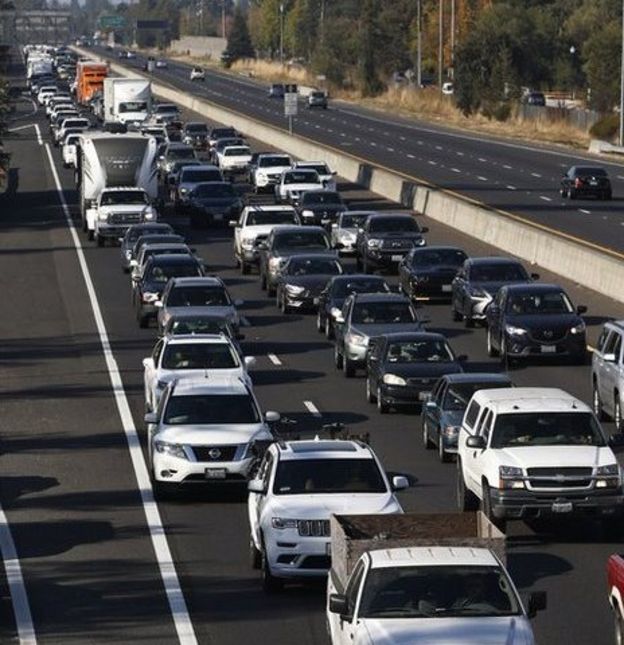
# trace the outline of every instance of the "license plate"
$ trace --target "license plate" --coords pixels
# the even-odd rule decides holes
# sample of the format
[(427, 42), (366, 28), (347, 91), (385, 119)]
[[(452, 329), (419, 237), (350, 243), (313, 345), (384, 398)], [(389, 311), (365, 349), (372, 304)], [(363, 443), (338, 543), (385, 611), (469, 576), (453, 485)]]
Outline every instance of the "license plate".
[(419, 392), (418, 399), (421, 401), (428, 401), (430, 397), (430, 392), (426, 391), (422, 392)]
[(403, 258), (403, 256), (401, 255), (392, 255), (391, 257), (391, 261), (396, 262), (400, 262)]
[(442, 292), (451, 292), (452, 290), (452, 285), (442, 285)]
[(556, 351), (556, 346), (552, 345), (542, 345), (541, 348), (541, 352), (544, 353), (555, 353)]
[(226, 479), (226, 470), (222, 468), (205, 468), (205, 475), (206, 479)]
[(213, 215), (213, 219), (216, 221), (222, 221), (223, 219), (223, 214), (219, 213), (220, 214), (215, 214)]
[(552, 503), (552, 513), (568, 513), (573, 510), (573, 506), (572, 502), (564, 502), (560, 503)]
[(597, 186), (598, 184), (598, 182), (596, 181), (591, 181), (589, 182), (590, 186)]
[(331, 543), (329, 542), (327, 543), (326, 544), (326, 555), (331, 556)]

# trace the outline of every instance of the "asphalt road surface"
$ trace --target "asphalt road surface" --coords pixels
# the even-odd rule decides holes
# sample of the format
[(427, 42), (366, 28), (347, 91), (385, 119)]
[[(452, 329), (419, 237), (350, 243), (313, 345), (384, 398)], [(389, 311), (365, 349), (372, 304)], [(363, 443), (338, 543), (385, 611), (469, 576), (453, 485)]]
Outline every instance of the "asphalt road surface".
[[(611, 249), (624, 253), (624, 165), (554, 145), (531, 144), (498, 139), (365, 109), (342, 101), (331, 101), (329, 110), (306, 110), (301, 103), (299, 117), (295, 119), (294, 132), (372, 162), (465, 195), (496, 208), (513, 212), (540, 224)], [(167, 69), (154, 70), (153, 78), (271, 124), (286, 127), (282, 101), (268, 98), (267, 85), (244, 77), (206, 69), (206, 83), (189, 81), (190, 65), (170, 59)], [(581, 162), (605, 166), (611, 176), (614, 198), (610, 203), (592, 199), (568, 201), (561, 198), (558, 191), (562, 174), (572, 165)], [(126, 61), (118, 61), (102, 48), (95, 48), (97, 53), (130, 67), (142, 69), (146, 60), (142, 56)]]
[[(172, 643), (177, 639), (158, 564), (161, 555), (153, 546), (124, 431), (72, 236), (57, 194), (48, 156), (46, 120), (24, 101), (11, 128), (37, 124), (44, 138), (40, 144), (33, 127), (23, 127), (5, 142), (14, 159), (9, 191), (0, 198), (0, 276), (5, 305), (0, 325), (2, 487), (0, 497), (19, 556), (39, 643), (129, 642)], [(355, 432), (370, 431), (372, 445), (388, 470), (418, 476), (418, 484), (399, 497), (408, 511), (454, 511), (455, 465), (441, 463), (422, 447), (419, 415), (406, 412), (381, 415), (365, 401), (363, 376), (348, 380), (334, 369), (332, 345), (316, 332), (313, 315), (282, 315), (260, 289), (256, 275), (242, 276), (234, 266), (229, 229), (190, 231), (186, 218), (167, 217), (185, 235), (214, 272), (223, 277), (233, 296), (244, 300), (242, 312), (248, 322), (242, 349), (259, 360), (252, 374), (261, 405), (299, 421), (297, 431), (313, 429), (324, 422), (342, 421)], [(197, 641), (217, 645), (256, 643), (325, 645), (324, 584), (291, 586), (286, 593), (267, 597), (247, 560), (248, 532), (244, 491), (218, 488), (190, 493), (158, 507)], [(621, 545), (606, 542), (598, 525), (576, 521), (542, 525), (510, 524), (509, 571), (522, 592), (544, 588), (549, 593), (549, 607), (533, 623), (540, 644), (611, 644), (611, 614), (606, 599), (605, 566), (608, 555), (619, 550)], [(97, 248), (80, 233), (87, 267), (134, 421), (144, 443), (142, 361), (155, 342), (155, 329), (140, 330), (130, 306), (130, 280), (120, 269), (118, 247)], [(432, 319), (427, 328), (446, 334), (457, 353), (469, 355), (469, 370), (499, 370), (499, 363), (487, 358), (484, 331), (452, 323), (449, 305), (423, 306), (423, 315)], [(589, 402), (589, 368), (557, 364), (523, 366), (512, 373), (517, 385), (559, 386)], [(595, 341), (601, 322), (610, 317), (624, 317), (624, 306), (542, 272), (542, 279), (563, 281), (576, 304), (587, 304), (590, 339)], [(429, 242), (461, 245), (473, 256), (497, 251), (423, 217), (422, 223), (430, 227)], [(384, 208), (393, 206), (356, 186), (342, 184), (343, 194), (352, 206)], [(78, 217), (72, 171), (63, 169), (57, 149), (50, 152), (72, 215)], [(8, 642), (16, 636), (3, 578), (0, 582), (0, 642)], [(304, 402), (312, 402), (323, 418), (313, 416)]]

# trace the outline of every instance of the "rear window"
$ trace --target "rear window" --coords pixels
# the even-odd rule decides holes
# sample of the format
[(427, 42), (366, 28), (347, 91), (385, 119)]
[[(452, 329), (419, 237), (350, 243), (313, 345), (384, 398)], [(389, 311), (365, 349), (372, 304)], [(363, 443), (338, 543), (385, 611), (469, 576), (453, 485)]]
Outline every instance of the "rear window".
[(381, 301), (356, 304), (353, 309), (352, 322), (356, 324), (403, 324), (416, 323), (417, 319), (412, 308), (408, 302), (388, 302)]
[(240, 363), (236, 352), (227, 343), (201, 343), (189, 344), (176, 343), (167, 345), (162, 361), (162, 368), (167, 369), (232, 369), (238, 367)]
[(231, 303), (226, 290), (220, 286), (198, 286), (186, 286), (173, 288), (170, 292), (167, 299), (167, 306), (171, 307), (196, 306), (200, 307), (211, 306), (229, 306)]

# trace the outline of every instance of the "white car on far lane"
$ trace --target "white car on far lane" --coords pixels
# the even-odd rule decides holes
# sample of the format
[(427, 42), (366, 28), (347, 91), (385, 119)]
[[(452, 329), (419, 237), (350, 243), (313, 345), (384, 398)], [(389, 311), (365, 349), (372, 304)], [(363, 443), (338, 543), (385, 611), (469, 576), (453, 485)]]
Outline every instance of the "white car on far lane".
[(288, 202), (297, 204), (302, 193), (309, 191), (322, 190), (324, 186), (317, 172), (311, 169), (289, 169), (283, 171), (278, 182), (275, 187), (275, 197), (277, 202)]
[(191, 377), (205, 376), (208, 382), (216, 375), (240, 378), (247, 382), (251, 382), (246, 370), (255, 364), (254, 357), (246, 357), (241, 361), (238, 351), (230, 339), (222, 334), (207, 334), (205, 335), (184, 335), (160, 338), (155, 345), (151, 355), (143, 360), (145, 403), (146, 410), (156, 410), (162, 393), (170, 381)]

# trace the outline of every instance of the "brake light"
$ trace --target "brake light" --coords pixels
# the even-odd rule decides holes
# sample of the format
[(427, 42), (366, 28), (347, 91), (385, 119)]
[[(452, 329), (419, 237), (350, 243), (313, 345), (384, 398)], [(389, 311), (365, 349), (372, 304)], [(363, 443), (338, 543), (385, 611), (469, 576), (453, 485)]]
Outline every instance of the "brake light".
[(575, 181), (575, 187), (578, 188), (583, 185), (583, 180), (580, 178), (576, 178)]

